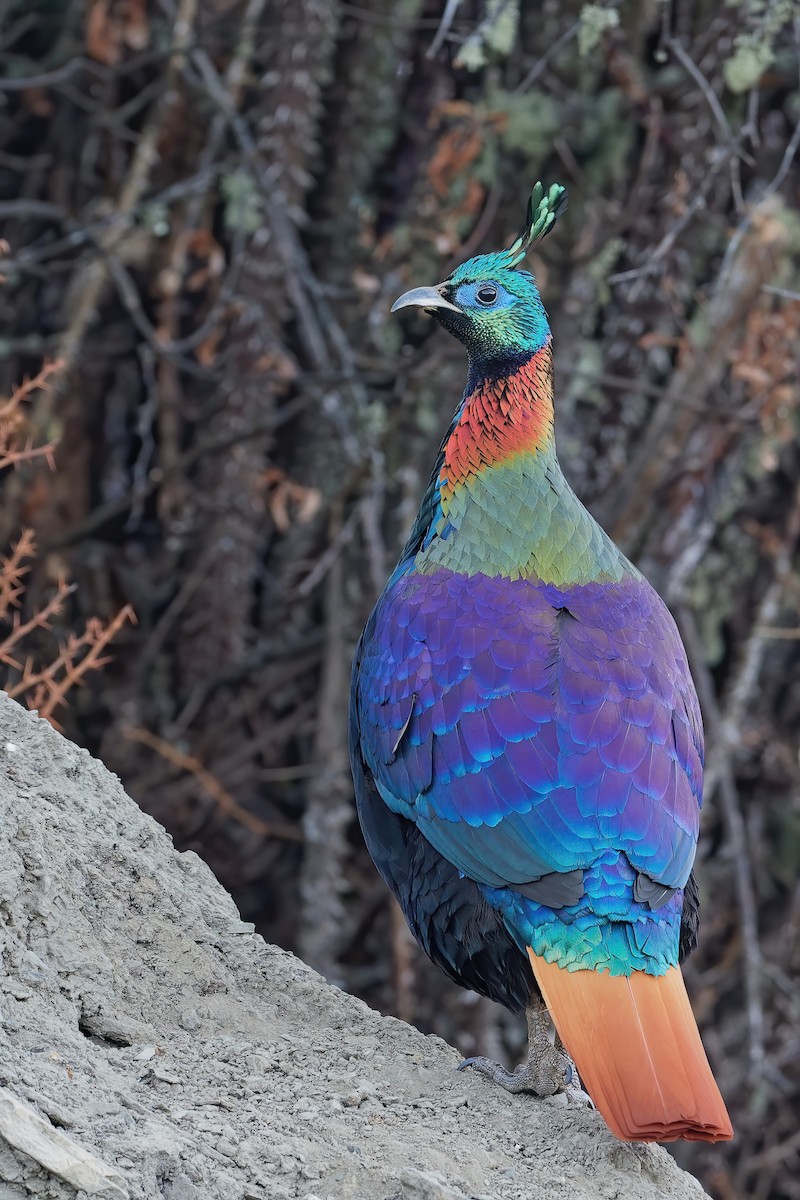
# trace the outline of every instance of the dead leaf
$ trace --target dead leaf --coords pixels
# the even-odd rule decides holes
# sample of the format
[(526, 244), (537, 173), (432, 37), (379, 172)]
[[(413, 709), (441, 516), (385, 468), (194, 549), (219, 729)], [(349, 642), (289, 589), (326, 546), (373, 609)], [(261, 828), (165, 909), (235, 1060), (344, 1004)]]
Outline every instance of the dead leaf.
[(125, 43), (131, 50), (140, 51), (148, 46), (150, 39), (150, 31), (147, 13), (147, 0), (128, 0), (124, 31)]
[[(428, 165), (428, 177), (435, 193), (442, 198), (446, 197), (453, 182), (467, 173), (468, 169), (480, 154), (483, 147), (483, 139), (477, 127), (468, 128), (460, 127), (447, 131), (440, 139), (435, 152)], [(470, 178), (470, 185), (478, 184), (476, 180)]]
[(211, 366), (214, 362), (216, 358), (219, 345), (223, 337), (225, 331), (223, 325), (218, 325), (210, 331), (206, 337), (199, 344), (195, 349), (195, 357), (203, 366)]
[(86, 20), (86, 49), (89, 56), (109, 66), (115, 65), (121, 60), (124, 48), (141, 52), (150, 42), (150, 31), (147, 10), (147, 0), (91, 0)]
[(274, 523), (279, 532), (284, 533), (290, 528), (293, 518), (300, 524), (308, 523), (321, 508), (322, 496), (319, 489), (303, 486), (288, 478), (285, 472), (275, 467), (269, 467), (264, 474), (264, 480), (268, 488), (267, 504)]
[(22, 101), (29, 112), (33, 115), (40, 118), (50, 118), (56, 109), (49, 92), (42, 88), (37, 87), (25, 88), (22, 94)]
[(212, 279), (217, 278), (223, 273), (225, 265), (225, 255), (221, 246), (208, 229), (199, 229), (188, 232), (185, 239), (185, 252), (204, 264), (191, 271), (186, 280), (186, 287), (189, 292), (201, 290)]
[(296, 379), (298, 374), (297, 365), (289, 355), (276, 351), (270, 351), (260, 356), (255, 362), (255, 370), (270, 375), (279, 382), (288, 384)]
[(121, 54), (121, 30), (118, 20), (111, 15), (112, 0), (93, 0), (88, 11), (86, 21), (86, 51), (90, 57), (109, 66), (117, 65)]

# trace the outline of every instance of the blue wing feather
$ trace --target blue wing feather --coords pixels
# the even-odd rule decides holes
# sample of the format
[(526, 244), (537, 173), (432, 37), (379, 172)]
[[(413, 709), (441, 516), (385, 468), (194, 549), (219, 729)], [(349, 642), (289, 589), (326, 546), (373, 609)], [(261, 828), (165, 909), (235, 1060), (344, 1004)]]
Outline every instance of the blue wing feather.
[[(530, 581), (444, 574), (425, 578), (410, 571), (391, 583), (378, 607), (362, 655), (356, 700), (362, 752), (388, 807), (414, 821), (425, 837), (463, 873), (491, 888), (522, 883), (546, 874), (590, 867), (608, 848), (624, 852), (634, 868), (673, 888), (682, 888), (690, 872), (696, 843), (702, 767), (702, 742), (699, 712), (680, 641), (668, 611), (653, 590), (640, 578), (560, 589)], [(395, 752), (398, 730), (407, 728)]]

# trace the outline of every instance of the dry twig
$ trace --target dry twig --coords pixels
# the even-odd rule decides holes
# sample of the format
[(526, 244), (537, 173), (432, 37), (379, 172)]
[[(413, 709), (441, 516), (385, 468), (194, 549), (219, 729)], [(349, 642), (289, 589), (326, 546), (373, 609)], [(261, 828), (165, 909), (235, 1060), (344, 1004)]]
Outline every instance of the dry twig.
[[(125, 622), (135, 620), (132, 608), (128, 604), (106, 625), (96, 617), (88, 622), (82, 635), (71, 634), (54, 659), (45, 667), (35, 667), (31, 656), (22, 664), (15, 655), (35, 630), (49, 630), (54, 617), (62, 611), (66, 600), (76, 587), (61, 577), (51, 597), (25, 621), (14, 611), (9, 630), (0, 642), (0, 662), (22, 675), (19, 679), (6, 682), (5, 689), (12, 698), (24, 698), (29, 707), (37, 709), (42, 717), (58, 727), (54, 714), (56, 709), (65, 704), (68, 692), (82, 683), (86, 673), (107, 664), (103, 651)], [(0, 406), (0, 469), (42, 457), (54, 469), (53, 453), (55, 442), (35, 447), (28, 436), (20, 443), (26, 427), (21, 405), (43, 390), (64, 365), (62, 359), (43, 365), (37, 375), (13, 389), (10, 398)], [(8, 622), (12, 610), (18, 608), (25, 590), (24, 576), (32, 569), (29, 561), (36, 556), (36, 541), (32, 530), (24, 528), (9, 555), (0, 556), (0, 622)]]
[(56, 443), (52, 441), (37, 447), (28, 431), (29, 425), (21, 407), (24, 402), (31, 400), (35, 393), (45, 391), (51, 378), (57, 375), (63, 365), (63, 361), (58, 359), (44, 365), (37, 375), (25, 381), (13, 389), (10, 397), (0, 405), (0, 470), (42, 458), (51, 469), (55, 469), (54, 456)]
[(181, 771), (192, 775), (213, 801), (218, 812), (242, 825), (258, 837), (302, 841), (301, 831), (296, 826), (267, 822), (240, 805), (198, 758), (178, 749), (166, 740), (146, 729), (125, 725), (121, 731), (123, 736), (132, 741), (145, 745)]
[[(31, 529), (24, 529), (8, 555), (0, 555), (0, 622), (8, 617), (10, 609), (18, 607), (19, 601), (25, 589), (23, 578), (30, 570), (30, 564), (24, 561), (34, 557), (36, 550), (35, 537)], [(1, 656), (7, 644), (3, 641), (0, 645)]]
[[(30, 708), (37, 710), (40, 716), (60, 728), (54, 717), (55, 710), (64, 705), (68, 693), (82, 683), (87, 673), (107, 665), (111, 658), (103, 653), (115, 636), (128, 621), (135, 623), (135, 616), (131, 605), (126, 605), (107, 624), (95, 617), (89, 620), (82, 634), (71, 633), (53, 661), (44, 667), (36, 668), (30, 659), (23, 666), (21, 679), (6, 686), (7, 693), (13, 698), (23, 697)], [(60, 610), (66, 597), (74, 590), (74, 586), (60, 581), (55, 595), (41, 611), (35, 614), (28, 623), (16, 626), (5, 642), (5, 647), (12, 647), (35, 628), (48, 628), (51, 617)]]
[[(31, 670), (29, 663), (25, 667), (12, 656), (12, 651), (36, 629), (51, 629), (51, 619), (62, 611), (65, 600), (75, 589), (75, 585), (68, 584), (62, 579), (58, 584), (54, 595), (29, 620), (22, 622), (17, 614), (14, 615), (12, 628), (0, 644), (0, 661), (17, 671)], [(31, 686), (30, 682), (22, 682), (6, 684), (5, 690), (13, 697), (21, 695)], [(21, 541), (25, 540), (30, 531), (24, 531)], [(16, 551), (16, 546), (9, 561), (13, 563)], [(14, 572), (18, 571), (19, 567), (13, 567)]]

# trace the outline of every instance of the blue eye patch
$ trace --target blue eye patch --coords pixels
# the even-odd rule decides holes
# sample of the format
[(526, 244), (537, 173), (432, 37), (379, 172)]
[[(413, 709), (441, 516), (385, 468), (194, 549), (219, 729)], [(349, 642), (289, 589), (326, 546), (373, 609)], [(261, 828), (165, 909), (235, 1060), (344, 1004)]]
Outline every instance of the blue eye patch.
[(493, 280), (488, 279), (480, 281), (465, 283), (458, 288), (453, 299), (455, 304), (459, 306), (462, 310), (491, 311), (509, 307), (516, 303), (517, 298)]

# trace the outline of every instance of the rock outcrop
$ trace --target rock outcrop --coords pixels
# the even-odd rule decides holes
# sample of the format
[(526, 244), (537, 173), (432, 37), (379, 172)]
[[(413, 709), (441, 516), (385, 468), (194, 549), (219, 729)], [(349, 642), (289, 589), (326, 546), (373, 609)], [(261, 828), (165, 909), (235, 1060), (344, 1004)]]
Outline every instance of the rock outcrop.
[(267, 945), (240, 918), (231, 900), (194, 853), (177, 854), (168, 836), (127, 797), (115, 776), (36, 717), (0, 696), (0, 1200), (33, 1196), (48, 1200), (93, 1196), (180, 1200), (400, 1200), (559, 1200), (687, 1200), (705, 1193), (660, 1147), (619, 1144), (594, 1111), (500, 1093), (475, 1075), (455, 1073), (459, 1054), (441, 1041), (381, 1015), (333, 987), (289, 954)]

